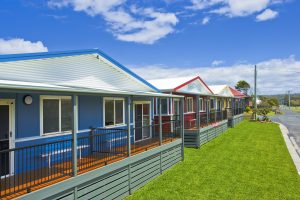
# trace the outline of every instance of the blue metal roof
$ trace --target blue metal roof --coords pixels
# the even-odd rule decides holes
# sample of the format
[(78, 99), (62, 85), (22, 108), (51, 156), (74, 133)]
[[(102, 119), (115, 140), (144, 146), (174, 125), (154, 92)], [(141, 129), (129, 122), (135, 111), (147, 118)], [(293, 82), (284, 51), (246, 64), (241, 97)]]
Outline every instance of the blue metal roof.
[(111, 57), (106, 54), (102, 51), (98, 49), (87, 49), (83, 50), (70, 50), (66, 51), (48, 52), (31, 53), (15, 54), (8, 54), (0, 55), (0, 62), (10, 62), (22, 60), (30, 60), (35, 59), (52, 58), (57, 57), (72, 56), (90, 54), (97, 54), (101, 56), (109, 61), (118, 67), (132, 76), (145, 84), (156, 91), (157, 92), (161, 92), (161, 91), (141, 77)]

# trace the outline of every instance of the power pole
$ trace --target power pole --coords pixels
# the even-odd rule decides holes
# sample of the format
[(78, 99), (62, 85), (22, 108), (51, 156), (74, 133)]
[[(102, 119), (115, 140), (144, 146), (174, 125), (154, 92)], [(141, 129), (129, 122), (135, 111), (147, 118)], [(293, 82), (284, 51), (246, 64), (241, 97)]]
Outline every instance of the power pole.
[(292, 91), (288, 90), (288, 104), (290, 110), (290, 92)]
[(255, 64), (254, 75), (254, 110), (255, 108), (254, 116), (254, 120), (258, 119), (257, 118), (257, 68)]

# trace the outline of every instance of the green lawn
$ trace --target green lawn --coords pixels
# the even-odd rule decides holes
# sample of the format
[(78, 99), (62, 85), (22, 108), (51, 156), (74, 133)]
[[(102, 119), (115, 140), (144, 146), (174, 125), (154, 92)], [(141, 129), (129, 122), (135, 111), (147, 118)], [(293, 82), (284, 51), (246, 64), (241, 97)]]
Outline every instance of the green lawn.
[(297, 173), (292, 161), (287, 150), (279, 128), (277, 124), (268, 124), (244, 121), (239, 125), (205, 145), (199, 149), (185, 149), (185, 161), (175, 166), (133, 194), (127, 199), (213, 199), (296, 199), (300, 199), (300, 177)]
[(299, 106), (297, 107), (291, 107), (293, 110), (300, 113), (300, 107)]
[(273, 111), (270, 112), (266, 115), (268, 116), (271, 117), (269, 116), (274, 116), (275, 114), (275, 112)]

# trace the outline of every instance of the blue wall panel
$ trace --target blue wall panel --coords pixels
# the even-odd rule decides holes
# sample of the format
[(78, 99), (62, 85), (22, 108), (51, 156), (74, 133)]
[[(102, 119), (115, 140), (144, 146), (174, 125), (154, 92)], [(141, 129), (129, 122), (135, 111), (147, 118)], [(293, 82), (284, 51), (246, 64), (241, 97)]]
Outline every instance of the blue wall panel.
[(88, 128), (94, 127), (92, 128), (100, 127), (102, 126), (103, 118), (102, 110), (103, 110), (102, 98), (101, 97), (93, 96), (79, 96), (78, 98), (79, 106), (78, 110), (79, 120), (79, 127), (78, 125), (79, 130), (90, 129)]
[(40, 104), (39, 95), (37, 94), (29, 94), (32, 96), (33, 100), (32, 104), (28, 105), (24, 104), (23, 100), (24, 96), (29, 95), (27, 94), (17, 94), (16, 103), (16, 114), (17, 112), (16, 121), (16, 138), (22, 138), (26, 137), (39, 136), (40, 134)]

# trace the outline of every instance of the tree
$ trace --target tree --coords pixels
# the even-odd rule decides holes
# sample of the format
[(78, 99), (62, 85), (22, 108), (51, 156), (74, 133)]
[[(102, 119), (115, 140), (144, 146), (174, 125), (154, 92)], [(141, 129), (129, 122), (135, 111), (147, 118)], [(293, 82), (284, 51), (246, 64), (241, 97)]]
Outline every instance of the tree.
[(235, 87), (236, 89), (242, 92), (246, 95), (248, 95), (248, 91), (250, 88), (250, 84), (244, 80), (239, 80), (241, 81), (238, 81)]

